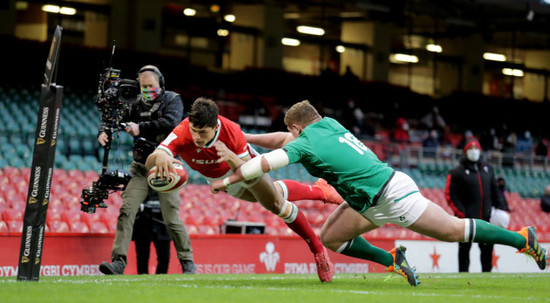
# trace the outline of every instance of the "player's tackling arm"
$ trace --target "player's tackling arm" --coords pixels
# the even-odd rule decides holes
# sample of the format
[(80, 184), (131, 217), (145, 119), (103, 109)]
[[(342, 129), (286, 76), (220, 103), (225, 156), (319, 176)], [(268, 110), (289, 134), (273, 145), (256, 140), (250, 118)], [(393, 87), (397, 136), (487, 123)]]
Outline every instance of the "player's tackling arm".
[(222, 180), (215, 180), (212, 184), (211, 189), (214, 194), (226, 188), (232, 184), (247, 180), (250, 180), (260, 176), (265, 173), (281, 168), (289, 164), (289, 157), (283, 149), (277, 149), (270, 152), (253, 158), (242, 165), (229, 176)]
[(274, 133), (258, 134), (245, 134), (245, 137), (248, 143), (259, 146), (265, 148), (275, 150), (273, 149), (281, 148), (289, 142), (295, 139), (294, 138), (291, 133), (287, 132), (272, 132)]

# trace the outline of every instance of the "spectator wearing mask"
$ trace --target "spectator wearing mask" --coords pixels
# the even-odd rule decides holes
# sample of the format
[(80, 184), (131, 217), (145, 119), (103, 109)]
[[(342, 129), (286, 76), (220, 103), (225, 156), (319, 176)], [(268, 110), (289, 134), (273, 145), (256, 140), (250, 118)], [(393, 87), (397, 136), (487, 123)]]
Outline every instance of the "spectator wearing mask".
[(392, 141), (399, 143), (406, 143), (410, 142), (409, 129), (409, 125), (406, 119), (401, 117), (400, 117), (396, 119), (396, 122), (394, 131), (392, 135)]
[[(466, 141), (464, 148), (464, 155), (458, 166), (450, 170), (447, 179), (445, 189), (445, 196), (448, 203), (453, 210), (456, 216), (460, 218), (471, 218), (480, 219), (489, 222), (491, 217), (492, 205), (499, 209), (504, 209), (504, 202), (496, 181), (494, 170), (490, 165), (481, 160), (481, 147), (478, 141), (473, 137)], [(469, 254), (472, 242), (459, 242), (459, 272), (468, 272), (470, 263)], [(492, 268), (492, 262), (493, 244), (479, 243), (481, 254), (481, 263), (483, 272), (490, 272)]]

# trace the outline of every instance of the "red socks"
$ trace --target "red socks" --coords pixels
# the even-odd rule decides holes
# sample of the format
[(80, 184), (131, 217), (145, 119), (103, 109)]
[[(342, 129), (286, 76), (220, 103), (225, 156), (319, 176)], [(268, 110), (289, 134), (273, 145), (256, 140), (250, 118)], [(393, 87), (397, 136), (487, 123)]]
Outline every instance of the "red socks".
[(311, 251), (315, 254), (323, 251), (323, 247), (321, 242), (319, 238), (315, 234), (305, 216), (302, 212), (298, 211), (296, 218), (293, 223), (286, 223), (288, 227), (298, 234), (301, 237), (305, 240), (309, 247)]
[(280, 180), (276, 182), (283, 187), (283, 192), (289, 197), (285, 197), (288, 201), (309, 200), (324, 200), (325, 198), (324, 194), (318, 187), (311, 185), (307, 185), (291, 180)]

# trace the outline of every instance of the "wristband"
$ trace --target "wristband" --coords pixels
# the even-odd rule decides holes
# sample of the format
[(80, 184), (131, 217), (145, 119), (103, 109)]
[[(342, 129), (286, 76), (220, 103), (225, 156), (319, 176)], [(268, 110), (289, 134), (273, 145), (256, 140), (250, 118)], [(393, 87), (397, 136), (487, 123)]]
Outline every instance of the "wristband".
[(231, 185), (229, 179), (229, 177), (227, 177), (223, 179), (223, 183), (225, 187), (229, 187)]

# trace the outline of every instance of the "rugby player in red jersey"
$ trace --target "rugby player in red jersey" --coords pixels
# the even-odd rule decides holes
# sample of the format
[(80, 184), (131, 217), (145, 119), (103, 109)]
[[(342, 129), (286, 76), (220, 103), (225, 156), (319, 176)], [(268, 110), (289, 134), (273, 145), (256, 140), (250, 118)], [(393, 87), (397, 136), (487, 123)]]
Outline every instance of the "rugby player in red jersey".
[[(214, 101), (204, 98), (198, 98), (192, 106), (188, 118), (184, 119), (147, 159), (146, 166), (148, 170), (157, 165), (157, 176), (167, 176), (168, 171), (172, 169), (172, 162), (181, 163), (173, 157), (179, 155), (192, 169), (201, 173), (210, 184), (215, 180), (224, 179), (242, 164), (251, 159), (254, 153), (246, 141), (244, 133), (240, 129), (239, 125), (220, 115), (217, 106)], [(296, 205), (288, 200), (318, 199), (337, 204), (344, 202), (340, 195), (322, 179), (313, 186), (304, 185), (295, 181), (285, 180), (274, 183), (269, 175), (265, 174), (252, 180), (233, 185), (226, 190), (228, 194), (240, 199), (252, 202), (259, 202), (263, 207), (282, 218), (289, 228), (298, 234), (305, 240), (313, 254), (317, 267), (319, 279), (323, 282), (332, 281), (333, 268), (326, 250), (322, 245), (319, 239), (315, 234), (305, 216)]]

